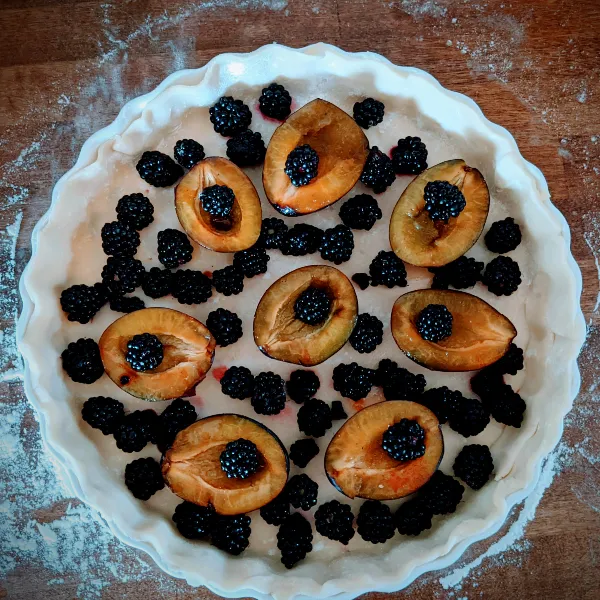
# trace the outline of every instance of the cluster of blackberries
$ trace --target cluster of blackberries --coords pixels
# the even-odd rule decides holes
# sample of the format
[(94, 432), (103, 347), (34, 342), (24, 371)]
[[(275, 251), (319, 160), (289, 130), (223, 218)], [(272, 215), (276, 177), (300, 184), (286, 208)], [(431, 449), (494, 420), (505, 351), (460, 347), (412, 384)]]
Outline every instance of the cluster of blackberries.
[(264, 415), (272, 415), (280, 413), (285, 407), (286, 398), (285, 381), (278, 375), (272, 372), (261, 372), (255, 377), (248, 368), (241, 366), (233, 366), (228, 369), (221, 379), (221, 389), (224, 394), (241, 400), (249, 398), (256, 413)]
[(203, 539), (208, 540), (216, 547), (232, 555), (239, 555), (248, 547), (251, 530), (251, 518), (245, 515), (235, 515), (231, 516), (219, 515), (210, 507), (204, 507), (185, 501), (177, 506), (173, 515), (172, 519), (181, 535), (188, 539), (195, 540)]
[(100, 430), (105, 435), (113, 435), (118, 448), (127, 453), (140, 451), (149, 443), (155, 443), (163, 453), (171, 445), (177, 433), (196, 421), (196, 412), (193, 406), (187, 401), (180, 398), (175, 400), (159, 415), (153, 410), (138, 410), (125, 414), (123, 405), (115, 399), (100, 396), (88, 399), (84, 404), (82, 410), (82, 418), (91, 426)]
[(370, 500), (363, 503), (359, 511), (357, 519), (357, 532), (365, 540), (374, 544), (383, 543), (392, 538), (397, 530), (400, 534), (415, 536), (426, 530), (431, 528), (433, 516), (437, 514), (446, 514), (454, 512), (463, 496), (464, 488), (457, 480), (437, 470), (427, 484), (421, 488), (415, 497), (401, 505), (394, 515), (387, 505), (378, 501)]
[(280, 527), (277, 534), (277, 546), (281, 553), (281, 561), (287, 568), (291, 568), (312, 550), (312, 528), (308, 520), (299, 513), (291, 513), (290, 507), (305, 510), (309, 510), (317, 503), (318, 485), (305, 474), (291, 477), (283, 491), (271, 502), (260, 509), (260, 514), (266, 523)]
[(302, 223), (294, 225), (290, 228), (279, 218), (267, 218), (263, 220), (260, 236), (256, 246), (268, 249), (279, 249), (283, 255), (300, 256), (320, 252), (322, 258), (336, 264), (340, 264), (349, 260), (354, 248), (354, 236), (349, 226), (340, 225), (324, 230), (309, 224)]
[(497, 422), (517, 428), (521, 426), (526, 408), (526, 404), (519, 394), (513, 390), (512, 386), (504, 382), (504, 375), (514, 375), (524, 367), (523, 351), (515, 345), (511, 344), (506, 354), (495, 363), (481, 370), (471, 380), (471, 388), (481, 399), (481, 403)]
[[(92, 427), (98, 429), (105, 435), (113, 435), (118, 448), (126, 453), (139, 452), (149, 443), (155, 443), (162, 453), (169, 448), (178, 432), (195, 422), (197, 416), (194, 407), (186, 400), (176, 399), (159, 415), (153, 410), (137, 410), (125, 415), (123, 403), (111, 398), (98, 396), (86, 399), (81, 411), (82, 419)], [(136, 498), (146, 500), (164, 487), (164, 483), (159, 463), (154, 458), (139, 458), (128, 464), (125, 470), (125, 481), (128, 488)]]
[(414, 374), (405, 369), (398, 366), (394, 361), (387, 359), (380, 360), (377, 370), (360, 366), (356, 363), (340, 364), (333, 369), (333, 386), (341, 395), (356, 401), (366, 397), (374, 385), (381, 387), (387, 400), (405, 399), (417, 401), (425, 389), (426, 383), (425, 377), (421, 374)]

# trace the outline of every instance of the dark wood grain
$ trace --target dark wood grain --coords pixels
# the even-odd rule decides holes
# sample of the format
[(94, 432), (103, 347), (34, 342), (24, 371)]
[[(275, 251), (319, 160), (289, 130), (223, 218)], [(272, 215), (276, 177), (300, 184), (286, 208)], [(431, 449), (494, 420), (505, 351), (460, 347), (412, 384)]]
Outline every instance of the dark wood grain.
[[(572, 251), (582, 270), (584, 282), (582, 306), (591, 328), (582, 360), (583, 391), (567, 424), (565, 440), (574, 457), (554, 480), (526, 531), (528, 550), (509, 552), (504, 562), (486, 562), (457, 590), (445, 590), (439, 583), (440, 573), (428, 574), (404, 592), (392, 597), (441, 598), (597, 599), (600, 555), (600, 469), (575, 450), (584, 442), (598, 455), (600, 435), (595, 424), (600, 336), (597, 329), (598, 272), (593, 252), (600, 252), (600, 139), (600, 77), (600, 6), (597, 0), (554, 0), (465, 2), (461, 0), (400, 1), (396, 2), (337, 0), (244, 3), (224, 0), (207, 3), (172, 0), (131, 1), (5, 0), (0, 4), (0, 166), (0, 226), (2, 230), (23, 212), (17, 251), (17, 277), (29, 257), (31, 228), (48, 207), (53, 183), (74, 163), (82, 143), (94, 131), (112, 121), (125, 101), (150, 90), (176, 68), (201, 66), (219, 52), (248, 51), (273, 41), (297, 47), (322, 40), (352, 51), (373, 50), (398, 63), (424, 68), (445, 86), (473, 97), (488, 118), (512, 131), (524, 156), (543, 170), (554, 201), (566, 217), (572, 230)], [(69, 574), (61, 585), (47, 585), (57, 575), (36, 563), (24, 561), (0, 585), (0, 598), (64, 600), (80, 596), (77, 578)], [(211, 598), (212, 594), (175, 582), (166, 591), (157, 570), (142, 582), (125, 583), (116, 575), (100, 594), (104, 599), (161, 597), (167, 599)], [(0, 402), (26, 402), (19, 383), (0, 383)], [(460, 564), (475, 558), (506, 532), (515, 514), (498, 535), (469, 549)], [(65, 512), (65, 503), (40, 508), (35, 518), (50, 521)], [(115, 549), (134, 563), (136, 552), (119, 545)], [(8, 332), (13, 330), (11, 315), (3, 315), (0, 325)], [(30, 428), (37, 428), (32, 414)]]

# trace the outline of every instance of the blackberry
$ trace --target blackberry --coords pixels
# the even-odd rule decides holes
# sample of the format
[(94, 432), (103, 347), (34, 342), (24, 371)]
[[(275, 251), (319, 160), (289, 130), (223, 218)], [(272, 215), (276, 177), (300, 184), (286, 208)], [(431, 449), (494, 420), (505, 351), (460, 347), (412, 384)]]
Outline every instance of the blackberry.
[(362, 128), (367, 129), (382, 122), (384, 115), (385, 107), (383, 103), (372, 98), (367, 98), (359, 102), (356, 102), (353, 107), (353, 116), (356, 123)]
[(475, 490), (481, 489), (489, 479), (494, 467), (493, 460), (488, 446), (474, 444), (463, 447), (456, 458), (453, 467), (454, 474), (461, 479), (470, 487)]
[(181, 398), (176, 399), (160, 414), (158, 424), (159, 430), (157, 438), (157, 444), (158, 448), (161, 452), (165, 452), (172, 444), (177, 434), (182, 430), (194, 423), (197, 418), (196, 410), (190, 402)]
[(241, 270), (234, 266), (227, 266), (223, 268), (213, 271), (212, 276), (212, 284), (216, 291), (226, 296), (236, 295), (242, 292), (244, 287), (244, 276)]
[(217, 103), (209, 109), (210, 120), (216, 132), (224, 136), (232, 136), (249, 128), (252, 117), (249, 107), (240, 100), (230, 96), (220, 97)]
[(158, 259), (165, 267), (171, 269), (179, 266), (188, 262), (192, 259), (193, 248), (186, 234), (178, 230), (172, 229), (166, 229), (159, 232), (157, 237)]
[(425, 530), (430, 529), (432, 524), (432, 512), (416, 499), (413, 499), (406, 502), (399, 507), (394, 516), (395, 525), (401, 535), (406, 535), (417, 536)]
[(143, 300), (138, 297), (132, 296), (113, 296), (110, 300), (109, 305), (111, 310), (115, 312), (130, 313), (145, 308), (145, 304)]
[(300, 408), (297, 415), (297, 421), (299, 430), (309, 436), (316, 437), (321, 437), (325, 435), (326, 431), (332, 427), (331, 410), (328, 404), (316, 398), (313, 398), (306, 401)]
[(149, 184), (158, 187), (166, 187), (174, 185), (184, 174), (183, 168), (179, 165), (170, 157), (158, 151), (145, 151), (137, 163), (136, 168), (141, 178)]
[(391, 154), (392, 163), (395, 173), (402, 175), (418, 174), (424, 171), (428, 166), (427, 162), (428, 152), (426, 146), (419, 137), (414, 137), (408, 136), (398, 140), (397, 146), (392, 149)]
[(158, 491), (163, 489), (165, 484), (162, 475), (160, 464), (154, 458), (149, 457), (137, 459), (128, 464), (125, 469), (125, 482), (127, 487), (136, 499), (147, 500)]
[(397, 376), (397, 372), (399, 368), (397, 363), (389, 359), (382, 359), (379, 363), (374, 375), (374, 385), (381, 387), (391, 384), (393, 378)]
[(226, 516), (224, 515), (216, 515), (212, 521), (211, 536), (211, 543), (216, 547), (232, 555), (239, 555), (248, 547), (251, 530), (251, 518), (245, 515)]
[(75, 321), (84, 324), (89, 322), (102, 307), (106, 302), (106, 288), (101, 284), (97, 283), (92, 286), (82, 284), (71, 286), (61, 292), (60, 300), (61, 308), (67, 315), (68, 321)]
[(471, 389), (482, 399), (494, 393), (505, 385), (503, 377), (501, 373), (492, 367), (487, 367), (478, 372), (476, 375), (471, 378)]
[(260, 133), (252, 131), (248, 129), (237, 134), (228, 140), (226, 153), (229, 159), (235, 164), (240, 167), (249, 167), (261, 164), (264, 160), (266, 152), (265, 144)]
[(301, 256), (316, 252), (320, 246), (323, 235), (323, 231), (312, 225), (302, 223), (293, 226), (284, 234), (280, 244), (280, 250), (284, 255)]
[(177, 505), (172, 518), (180, 534), (185, 538), (194, 540), (199, 539), (204, 539), (209, 537), (213, 527), (213, 523), (216, 517), (213, 507), (203, 507), (187, 501), (185, 501)]
[[(412, 400), (418, 402), (426, 386), (426, 378), (421, 374), (414, 374), (404, 368), (396, 367), (382, 370), (377, 379), (381, 381), (381, 386), (383, 389), (384, 397), (388, 400)], [(382, 362), (380, 360), (380, 367)]]
[(284, 237), (288, 230), (288, 226), (280, 218), (266, 218), (262, 220), (261, 232), (257, 244), (258, 247), (263, 247), (267, 249), (279, 249)]
[(339, 364), (333, 370), (333, 385), (335, 390), (339, 392), (342, 396), (357, 401), (367, 396), (371, 389), (374, 381), (375, 373), (374, 369), (365, 368), (354, 362), (349, 364)]
[(334, 400), (331, 405), (331, 416), (332, 420), (344, 420), (348, 418), (348, 416), (344, 409), (343, 403), (338, 400)]
[(484, 237), (486, 247), (492, 252), (502, 254), (509, 252), (517, 248), (521, 242), (522, 236), (519, 225), (515, 223), (514, 219), (509, 217), (503, 220), (494, 222)]
[(315, 178), (318, 173), (319, 157), (316, 151), (308, 144), (304, 144), (295, 148), (289, 154), (286, 160), (285, 167), (285, 172), (288, 176), (292, 184), (296, 187), (300, 187), (309, 184), (311, 180)]
[(312, 459), (317, 456), (319, 452), (319, 448), (314, 439), (310, 438), (298, 440), (291, 445), (289, 455), (291, 461), (297, 466), (304, 469)]
[(264, 415), (272, 415), (277, 414), (284, 409), (286, 400), (285, 383), (283, 379), (277, 374), (270, 372), (262, 372), (257, 375), (254, 381), (254, 389), (251, 400), (251, 403), (256, 413)]
[(102, 281), (109, 297), (118, 296), (132, 292), (141, 285), (146, 272), (143, 265), (139, 260), (128, 257), (121, 258), (109, 257), (101, 273)]
[(352, 281), (356, 283), (361, 290), (366, 290), (369, 286), (371, 282), (370, 276), (365, 273), (357, 273), (352, 276)]
[(200, 200), (203, 210), (213, 217), (227, 218), (229, 217), (235, 201), (235, 195), (232, 189), (224, 185), (212, 185), (203, 189), (200, 195)]
[(331, 308), (331, 301), (327, 294), (323, 289), (311, 286), (304, 290), (297, 298), (294, 304), (294, 310), (295, 318), (309, 325), (318, 325), (324, 322), (328, 318)]
[(355, 533), (353, 525), (354, 517), (350, 506), (342, 503), (336, 500), (332, 500), (321, 505), (315, 512), (315, 527), (318, 533), (332, 540), (338, 541), (346, 545), (354, 537)]
[(383, 339), (383, 323), (377, 317), (364, 313), (360, 313), (357, 318), (356, 324), (349, 339), (351, 345), (358, 353), (369, 353), (374, 351), (378, 345), (382, 343)]
[(445, 305), (435, 304), (428, 304), (419, 314), (416, 321), (416, 327), (419, 334), (424, 340), (436, 343), (445, 339), (451, 336), (453, 319), (452, 315)]
[(201, 272), (197, 271), (184, 269), (176, 271), (173, 274), (171, 285), (171, 293), (177, 299), (179, 303), (187, 305), (205, 303), (212, 295), (212, 284), (210, 278)]
[(222, 470), (224, 471), (228, 478), (242, 479), (246, 479), (258, 471), (260, 467), (260, 456), (256, 445), (252, 442), (243, 438), (241, 438), (227, 443), (225, 448), (220, 455), (220, 462)]
[(147, 444), (157, 440), (159, 428), (159, 419), (157, 414), (152, 410), (137, 410), (125, 416), (115, 430), (113, 434), (118, 448), (127, 453), (137, 452), (142, 450)]
[(432, 514), (447, 514), (455, 512), (458, 505), (462, 498), (464, 491), (464, 487), (455, 479), (438, 470), (434, 474), (421, 490), (419, 496), (424, 507), (430, 510)]
[(141, 286), (144, 294), (153, 299), (163, 297), (170, 294), (172, 275), (171, 271), (157, 267), (152, 267), (149, 271), (144, 274)]
[(490, 414), (487, 408), (479, 401), (475, 399), (462, 397), (457, 404), (454, 414), (450, 416), (449, 421), (450, 427), (459, 434), (465, 437), (475, 436), (482, 432), (487, 426), (490, 420)]
[(383, 543), (392, 538), (395, 533), (395, 526), (393, 517), (389, 506), (375, 500), (367, 500), (360, 507), (357, 519), (357, 530), (359, 535), (365, 540), (374, 544)]
[(214, 311), (211, 311), (208, 316), (206, 322), (207, 327), (215, 339), (217, 344), (223, 348), (238, 341), (243, 336), (242, 321), (237, 314), (226, 309), (219, 308)]
[(508, 374), (511, 375), (516, 375), (518, 371), (522, 370), (524, 367), (524, 354), (522, 349), (518, 347), (513, 343), (511, 343), (507, 352), (497, 361), (489, 367), (502, 375)]
[(124, 407), (122, 403), (109, 397), (98, 396), (92, 397), (85, 401), (81, 411), (82, 419), (92, 427), (98, 429), (105, 435), (109, 435), (113, 433), (124, 416)]
[(312, 543), (313, 537), (311, 525), (300, 513), (293, 513), (282, 523), (277, 534), (277, 546), (281, 553), (281, 561), (287, 569), (291, 569), (296, 563), (305, 558), (308, 553), (312, 551)]
[(486, 267), (482, 279), (482, 283), (487, 286), (489, 291), (498, 296), (509, 296), (516, 291), (522, 281), (520, 268), (517, 262), (508, 257), (502, 256), (498, 256), (491, 261)]
[(464, 289), (472, 287), (481, 279), (481, 272), (484, 266), (483, 262), (476, 261), (475, 259), (463, 256), (442, 267), (432, 267), (428, 270), (434, 274), (432, 285), (432, 289), (446, 289), (451, 286), (457, 289)]
[(104, 253), (110, 256), (121, 257), (133, 257), (135, 254), (140, 243), (140, 237), (137, 231), (118, 221), (113, 221), (103, 225), (101, 232), (102, 246)]
[(262, 113), (268, 117), (279, 120), (283, 120), (287, 118), (291, 112), (291, 106), (292, 100), (290, 94), (282, 85), (276, 83), (272, 83), (263, 89), (259, 101), (259, 106)]
[(375, 194), (383, 193), (395, 180), (395, 175), (392, 164), (391, 159), (376, 146), (373, 146), (370, 150), (364, 167), (359, 179), (363, 184), (372, 189)]
[(285, 487), (285, 492), (292, 506), (297, 509), (301, 509), (307, 511), (317, 503), (318, 489), (318, 484), (305, 474), (299, 474), (290, 478)]
[(397, 461), (407, 461), (419, 458), (425, 454), (425, 432), (418, 422), (410, 419), (403, 418), (398, 422), (390, 426), (383, 434), (382, 447), (387, 454), (393, 459)]
[(376, 221), (382, 218), (382, 212), (378, 205), (377, 201), (370, 195), (366, 194), (359, 194), (347, 200), (340, 208), (339, 215), (343, 223), (350, 228), (360, 230), (370, 230), (375, 225)]
[(104, 369), (98, 345), (93, 339), (87, 338), (81, 338), (74, 342), (69, 343), (66, 349), (61, 353), (62, 367), (69, 377), (75, 382), (89, 384), (93, 383), (104, 374)]
[(351, 258), (354, 247), (354, 237), (351, 229), (344, 225), (338, 225), (324, 231), (319, 249), (322, 258), (332, 262), (337, 265), (347, 261)]
[(422, 394), (418, 401), (434, 413), (441, 425), (444, 424), (455, 414), (460, 403), (463, 399), (462, 394), (458, 391), (451, 390), (445, 386), (429, 389)]
[(234, 253), (233, 262), (234, 267), (239, 268), (245, 277), (250, 278), (260, 274), (266, 273), (270, 258), (265, 249), (258, 246), (254, 246), (248, 249), (240, 251)]
[(425, 210), (433, 221), (441, 221), (447, 224), (451, 217), (457, 217), (464, 209), (466, 205), (466, 201), (462, 192), (458, 187), (447, 181), (438, 181), (427, 182), (424, 190)]
[(163, 345), (158, 337), (149, 333), (134, 335), (127, 343), (127, 350), (125, 355), (125, 359), (132, 369), (139, 372), (144, 372), (154, 369), (160, 365), (164, 356), (164, 352)]
[(154, 207), (148, 198), (139, 192), (121, 197), (118, 202), (116, 210), (118, 221), (135, 230), (142, 230), (154, 221)]
[(290, 375), (289, 379), (286, 383), (286, 393), (295, 403), (300, 404), (314, 397), (320, 386), (320, 382), (318, 376), (313, 371), (307, 370), (295, 370)]
[(407, 285), (406, 272), (405, 266), (401, 259), (397, 257), (395, 253), (391, 251), (380, 251), (372, 261), (369, 267), (369, 272), (371, 279), (371, 285), (375, 286), (382, 285), (391, 288), (395, 286), (404, 287)]
[(282, 524), (290, 514), (290, 504), (285, 493), (283, 492), (268, 504), (260, 508), (260, 514), (264, 521), (269, 524), (278, 526)]
[(233, 366), (228, 369), (221, 379), (221, 389), (224, 394), (230, 397), (242, 400), (251, 397), (254, 391), (254, 377), (248, 368), (244, 367)]
[(518, 393), (514, 391), (510, 385), (504, 384), (492, 394), (482, 399), (482, 401), (489, 410), (493, 418), (498, 422), (513, 427), (520, 428), (524, 417), (524, 413), (526, 409), (526, 405), (524, 401)]
[(174, 156), (176, 161), (183, 167), (187, 169), (190, 169), (205, 158), (205, 153), (202, 144), (192, 139), (183, 139), (177, 141), (174, 147)]

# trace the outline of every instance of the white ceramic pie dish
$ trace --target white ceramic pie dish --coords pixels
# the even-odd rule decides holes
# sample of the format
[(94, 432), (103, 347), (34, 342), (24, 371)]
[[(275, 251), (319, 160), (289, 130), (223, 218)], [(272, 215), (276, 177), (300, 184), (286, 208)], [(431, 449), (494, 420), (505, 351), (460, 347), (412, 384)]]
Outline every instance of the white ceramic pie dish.
[[(176, 72), (151, 93), (129, 102), (111, 125), (93, 135), (83, 146), (77, 163), (56, 185), (49, 210), (34, 229), (32, 256), (19, 285), (24, 304), (16, 333), (25, 362), (25, 391), (38, 413), (42, 435), (50, 451), (64, 468), (78, 497), (99, 511), (117, 538), (148, 553), (164, 571), (227, 597), (286, 598), (351, 598), (368, 591), (394, 591), (406, 586), (422, 573), (451, 565), (469, 545), (496, 532), (513, 506), (525, 497), (536, 483), (542, 461), (560, 439), (564, 419), (580, 387), (576, 359), (585, 336), (585, 324), (579, 305), (582, 283), (580, 272), (569, 250), (570, 234), (566, 221), (552, 204), (542, 172), (522, 158), (510, 133), (487, 120), (472, 100), (443, 88), (430, 75), (417, 69), (396, 66), (373, 53), (350, 54), (322, 43), (298, 50), (271, 44), (248, 54), (221, 54), (201, 69)], [(413, 540), (398, 536), (381, 547), (352, 540), (349, 552), (316, 536), (314, 553), (288, 572), (281, 565), (259, 517), (253, 519), (252, 551), (234, 559), (205, 544), (192, 544), (178, 535), (167, 517), (175, 501), (163, 495), (144, 504), (130, 496), (119, 473), (126, 462), (144, 454), (122, 455), (104, 438), (80, 422), (81, 399), (93, 395), (108, 395), (121, 399), (130, 411), (147, 405), (122, 393), (105, 377), (91, 386), (75, 385), (62, 375), (59, 354), (69, 341), (82, 337), (95, 337), (118, 315), (105, 309), (90, 328), (65, 321), (57, 300), (61, 289), (75, 283), (90, 283), (97, 279), (104, 259), (99, 244), (100, 226), (110, 219), (119, 195), (147, 189), (132, 167), (143, 150), (158, 149), (170, 153), (174, 139), (197, 136), (211, 154), (224, 154), (224, 140), (212, 132), (206, 111), (222, 95), (257, 99), (263, 85), (282, 79), (299, 106), (319, 95), (349, 111), (355, 99), (367, 96), (385, 99), (388, 129), (366, 131), (371, 143), (390, 149), (392, 136), (421, 135), (430, 149), (429, 165), (460, 155), (484, 173), (492, 194), (493, 209), (487, 224), (510, 213), (525, 229), (525, 241), (517, 256), (524, 274), (524, 285), (512, 299), (498, 299), (482, 288), (473, 292), (508, 314), (518, 327), (518, 342), (526, 351), (526, 369), (511, 381), (527, 401), (526, 419), (521, 430), (496, 426), (480, 436), (493, 450), (496, 475), (479, 493), (466, 495), (455, 515), (437, 521), (430, 532)], [(253, 371), (271, 369), (284, 375), (293, 369), (262, 357), (247, 359), (248, 345), (224, 353), (226, 364), (256, 362)], [(218, 386), (210, 377), (197, 388), (201, 415), (216, 411), (225, 401), (216, 398)], [(430, 374), (409, 362), (402, 366), (427, 374), (428, 384), (466, 388), (466, 377)], [(389, 213), (407, 181), (393, 185), (379, 201), (388, 205), (377, 231), (384, 235)], [(388, 303), (405, 290), (394, 290), (390, 294), (365, 297), (373, 312), (384, 319)], [(341, 266), (348, 274), (365, 268), (365, 257), (373, 238), (364, 238), (350, 264)], [(287, 262), (271, 259), (269, 280), (300, 265), (323, 261), (311, 259)], [(346, 349), (326, 362), (319, 372), (322, 382), (336, 363), (365, 360)], [(306, 220), (325, 227), (335, 223), (339, 204)], [(448, 455), (441, 467), (449, 474), (458, 441), (445, 431)], [(227, 256), (211, 256), (203, 250), (197, 264), (214, 268), (227, 263)], [(296, 437), (284, 420), (270, 424), (288, 445)], [(173, 191), (152, 189), (152, 199), (158, 213)], [(253, 125), (267, 140), (275, 125), (260, 122), (253, 104)], [(240, 298), (258, 298), (270, 280), (254, 284)], [(416, 287), (426, 285), (423, 274), (408, 269)], [(258, 170), (252, 175), (262, 196), (265, 216), (273, 214), (266, 209)], [(158, 220), (155, 226), (178, 226), (172, 215)], [(492, 255), (477, 247), (469, 254), (488, 261)], [(254, 415), (234, 400), (229, 409)], [(338, 397), (330, 390), (318, 395), (327, 401)], [(203, 125), (195, 126), (197, 110), (203, 112)], [(378, 249), (387, 249), (387, 239), (377, 239)], [(236, 308), (235, 296), (221, 305)], [(245, 318), (245, 339), (252, 344)], [(179, 306), (170, 300), (154, 305)]]

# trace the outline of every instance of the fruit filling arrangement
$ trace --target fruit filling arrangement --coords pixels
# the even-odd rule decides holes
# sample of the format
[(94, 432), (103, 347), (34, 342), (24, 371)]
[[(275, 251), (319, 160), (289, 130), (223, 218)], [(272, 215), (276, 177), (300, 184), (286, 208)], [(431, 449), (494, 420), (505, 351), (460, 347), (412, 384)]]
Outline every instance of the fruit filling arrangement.
[[(224, 95), (208, 110), (214, 131), (227, 138), (226, 157), (207, 157), (200, 140), (180, 139), (170, 156), (148, 148), (135, 164), (139, 177), (150, 186), (173, 188), (175, 210), (182, 229), (165, 228), (158, 233), (155, 246), (161, 267), (147, 268), (135, 257), (143, 230), (154, 221), (155, 207), (144, 194), (133, 191), (117, 200), (115, 220), (101, 227), (102, 248), (107, 257), (98, 284), (76, 284), (61, 291), (60, 304), (69, 321), (88, 324), (105, 304), (123, 315), (106, 328), (98, 341), (82, 336), (62, 351), (62, 369), (75, 383), (92, 384), (105, 374), (127, 394), (149, 401), (171, 401), (161, 413), (151, 409), (128, 411), (122, 402), (106, 396), (87, 397), (82, 410), (83, 421), (113, 439), (120, 452), (135, 453), (154, 443), (163, 457), (133, 459), (124, 470), (124, 482), (134, 497), (144, 502), (166, 486), (181, 499), (171, 518), (181, 535), (238, 556), (249, 546), (252, 520), (260, 519), (276, 529), (277, 546), (284, 566), (290, 569), (312, 551), (315, 534), (346, 545), (356, 536), (376, 545), (396, 536), (416, 536), (434, 527), (437, 519), (456, 510), (467, 486), (479, 491), (492, 477), (495, 462), (487, 444), (463, 444), (448, 474), (439, 469), (444, 451), (443, 424), (464, 438), (480, 435), (492, 420), (507, 427), (521, 427), (526, 403), (504, 378), (523, 369), (523, 351), (512, 342), (518, 333), (510, 320), (481, 298), (464, 291), (480, 283), (496, 296), (510, 296), (522, 282), (519, 265), (507, 255), (521, 243), (521, 227), (510, 217), (492, 223), (482, 238), (488, 250), (499, 255), (486, 264), (464, 255), (484, 233), (491, 197), (482, 174), (459, 158), (428, 166), (428, 149), (419, 137), (404, 137), (389, 151), (370, 145), (363, 130), (378, 127), (386, 117), (384, 103), (371, 97), (355, 103), (352, 117), (330, 102), (317, 98), (292, 112), (292, 96), (276, 82), (263, 89), (257, 104), (264, 117), (281, 122), (266, 145), (260, 133), (250, 130), (252, 111), (243, 101)], [(240, 316), (220, 306), (208, 314), (205, 324), (185, 312), (185, 306), (205, 303), (214, 295), (243, 295), (246, 279), (266, 277), (271, 251), (294, 257), (320, 253), (321, 263), (293, 269), (272, 283), (253, 310), (253, 342), (265, 358), (297, 365), (287, 380), (272, 371), (253, 372), (241, 360), (219, 374), (221, 393), (250, 405), (261, 421), (239, 414), (208, 414), (199, 419), (190, 398), (209, 372), (218, 349), (236, 344), (244, 334)], [(432, 272), (431, 288), (399, 292), (391, 313), (390, 330), (399, 351), (426, 370), (469, 373), (473, 398), (448, 387), (428, 387), (424, 374), (412, 372), (386, 357), (373, 369), (354, 362), (335, 364), (331, 381), (323, 381), (312, 368), (331, 358), (347, 343), (360, 355), (374, 352), (388, 333), (379, 317), (359, 310), (359, 295), (370, 287), (402, 288), (408, 285), (406, 264)], [(352, 258), (355, 230), (370, 231), (384, 216), (375, 196), (393, 184), (398, 176), (414, 177), (395, 205), (389, 224), (389, 245), (373, 235), (374, 259), (350, 278), (336, 267)], [(337, 498), (319, 504), (319, 484), (302, 471), (321, 452), (317, 441), (335, 425), (339, 428), (323, 453), (325, 476)], [(345, 197), (359, 181), (373, 193), (354, 194), (339, 207), (339, 224), (324, 230), (301, 219)], [(231, 265), (208, 272), (182, 267), (191, 260), (195, 244), (214, 252), (232, 252)], [(299, 405), (293, 443), (287, 449), (267, 423), (285, 410), (288, 399)], [(262, 165), (264, 195), (283, 218), (262, 218), (261, 200), (253, 183), (243, 169)], [(149, 306), (133, 293), (139, 288), (148, 299), (175, 298), (184, 310)], [(350, 411), (341, 399), (326, 403), (316, 396), (328, 386), (357, 409)], [(379, 388), (380, 402), (363, 404), (373, 388)], [(393, 511), (389, 501), (407, 498)], [(290, 478), (290, 460), (300, 472)], [(348, 501), (363, 498), (358, 509)]]

